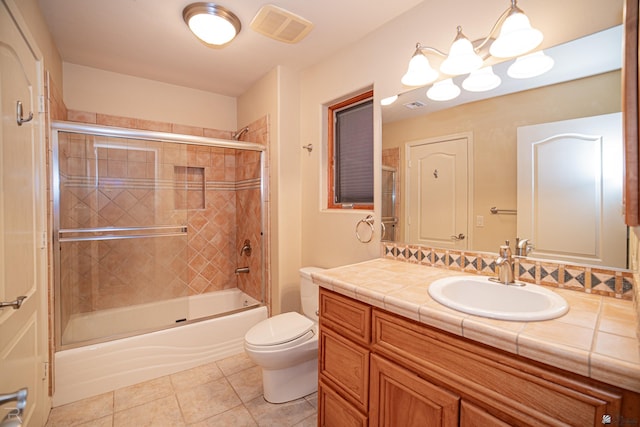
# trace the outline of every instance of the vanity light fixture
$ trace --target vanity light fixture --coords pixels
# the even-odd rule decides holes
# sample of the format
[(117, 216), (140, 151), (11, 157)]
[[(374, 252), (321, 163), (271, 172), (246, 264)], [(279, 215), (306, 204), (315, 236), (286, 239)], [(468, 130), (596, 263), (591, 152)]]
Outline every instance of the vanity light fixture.
[[(482, 39), (471, 41), (464, 35), (460, 26), (457, 27), (457, 34), (448, 54), (432, 47), (416, 44), (416, 49), (409, 64), (408, 70), (401, 80), (405, 86), (422, 86), (438, 80), (439, 73), (430, 64), (426, 54), (433, 54), (444, 59), (440, 67), (440, 72), (448, 76), (454, 76), (471, 73), (482, 68), (487, 58), (511, 58), (530, 52), (542, 43), (543, 35), (539, 30), (532, 28), (529, 19), (517, 5), (517, 0), (511, 0), (511, 6), (501, 14), (486, 37)], [(499, 82), (499, 78), (491, 72), (493, 78), (485, 71), (484, 78)], [(472, 84), (478, 77), (470, 76), (470, 87), (481, 87)], [(495, 38), (499, 28), (499, 36)], [(491, 88), (496, 86), (484, 85)]]
[(499, 86), (501, 82), (500, 77), (493, 73), (492, 66), (488, 66), (481, 69), (471, 72), (467, 78), (462, 82), (462, 86), (465, 90), (473, 92), (482, 92), (491, 90)]
[(183, 19), (193, 33), (201, 40), (208, 45), (221, 46), (226, 44), (235, 38), (241, 29), (241, 23), (238, 17), (229, 10), (219, 5), (212, 3), (200, 2), (188, 5), (183, 10)]
[(434, 83), (433, 85), (427, 92), (427, 97), (432, 100), (437, 101), (447, 101), (455, 98), (460, 95), (461, 91), (459, 87), (454, 84), (451, 78)]
[(544, 54), (542, 50), (536, 52), (516, 58), (515, 62), (508, 67), (507, 74), (509, 77), (517, 79), (532, 78), (543, 74), (551, 69), (554, 64), (554, 59)]
[(480, 68), (483, 62), (483, 60), (474, 49), (474, 47), (467, 37), (462, 33), (462, 29), (459, 25), (457, 28), (457, 35), (451, 46), (449, 54), (441, 64), (440, 71), (445, 74), (454, 76), (456, 75), (467, 74)]
[(398, 99), (398, 95), (394, 95), (382, 99), (379, 103), (383, 106), (387, 106), (392, 104)]

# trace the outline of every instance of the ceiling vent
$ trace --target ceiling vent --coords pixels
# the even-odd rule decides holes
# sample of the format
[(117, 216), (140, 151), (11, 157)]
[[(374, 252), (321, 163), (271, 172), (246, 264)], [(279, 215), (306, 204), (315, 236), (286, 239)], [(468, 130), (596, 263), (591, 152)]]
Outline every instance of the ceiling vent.
[(284, 9), (271, 5), (264, 5), (250, 23), (250, 27), (255, 31), (273, 39), (283, 42), (292, 44), (300, 41), (313, 29), (313, 24), (309, 21)]
[(415, 109), (421, 108), (425, 106), (426, 104), (420, 101), (414, 101), (409, 103), (403, 104), (406, 108), (414, 110)]

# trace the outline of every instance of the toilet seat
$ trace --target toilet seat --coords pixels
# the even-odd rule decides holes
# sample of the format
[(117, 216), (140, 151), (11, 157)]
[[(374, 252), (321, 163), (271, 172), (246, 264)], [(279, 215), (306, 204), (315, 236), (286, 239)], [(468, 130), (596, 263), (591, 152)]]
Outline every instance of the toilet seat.
[(314, 327), (315, 323), (310, 319), (296, 312), (289, 312), (274, 316), (262, 321), (250, 329), (245, 336), (245, 343), (253, 348), (278, 349), (291, 347), (308, 340), (315, 335)]

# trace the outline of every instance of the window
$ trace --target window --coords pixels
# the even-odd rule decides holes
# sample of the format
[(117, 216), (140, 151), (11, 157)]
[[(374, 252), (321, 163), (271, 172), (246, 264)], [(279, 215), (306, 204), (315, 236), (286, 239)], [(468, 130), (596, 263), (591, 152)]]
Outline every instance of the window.
[(373, 177), (373, 92), (369, 91), (334, 105), (328, 106), (329, 132), (328, 156), (329, 160), (329, 171), (328, 208), (343, 208), (372, 209), (374, 188)]

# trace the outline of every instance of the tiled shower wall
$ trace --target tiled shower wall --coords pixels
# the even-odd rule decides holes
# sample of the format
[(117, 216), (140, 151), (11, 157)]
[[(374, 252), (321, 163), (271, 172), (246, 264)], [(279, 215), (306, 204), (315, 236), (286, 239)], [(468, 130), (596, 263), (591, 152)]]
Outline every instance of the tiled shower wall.
[[(187, 236), (75, 243), (63, 255), (72, 267), (64, 292), (76, 293), (76, 297), (65, 302), (65, 311), (70, 314), (145, 302), (238, 287), (257, 299), (262, 301), (262, 220), (261, 213), (260, 152), (165, 143), (118, 140), (111, 145), (124, 147), (115, 149), (95, 147), (97, 137), (71, 135), (69, 141), (61, 143), (63, 179), (72, 196), (61, 209), (62, 228), (116, 226), (187, 225)], [(266, 118), (252, 125), (245, 137), (267, 141), (268, 134)], [(99, 115), (69, 111), (69, 118), (92, 123)], [(80, 191), (77, 177), (86, 173), (97, 178), (98, 185), (86, 185)], [(250, 257), (240, 256), (240, 249), (245, 239), (250, 240), (253, 251)], [(235, 275), (235, 268), (249, 266), (250, 274)], [(133, 119), (109, 117), (120, 126)], [(160, 179), (155, 192), (151, 187), (153, 175)], [(196, 133), (194, 128), (181, 127), (183, 132)], [(109, 141), (98, 141), (98, 145), (109, 145)]]

